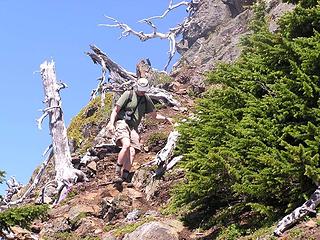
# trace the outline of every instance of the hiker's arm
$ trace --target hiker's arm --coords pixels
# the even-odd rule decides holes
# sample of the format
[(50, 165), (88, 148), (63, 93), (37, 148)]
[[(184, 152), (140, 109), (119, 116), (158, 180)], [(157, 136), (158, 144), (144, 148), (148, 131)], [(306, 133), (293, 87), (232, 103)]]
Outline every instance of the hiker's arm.
[(118, 105), (114, 105), (116, 106), (114, 107), (110, 116), (110, 119), (108, 124), (107, 127), (111, 127), (114, 126), (115, 120), (119, 111), (120, 111), (120, 107)]
[(155, 111), (154, 111), (150, 113), (150, 116), (154, 119), (163, 120), (161, 121), (170, 122), (168, 123), (173, 124), (173, 122), (172, 118), (166, 117), (160, 114)]

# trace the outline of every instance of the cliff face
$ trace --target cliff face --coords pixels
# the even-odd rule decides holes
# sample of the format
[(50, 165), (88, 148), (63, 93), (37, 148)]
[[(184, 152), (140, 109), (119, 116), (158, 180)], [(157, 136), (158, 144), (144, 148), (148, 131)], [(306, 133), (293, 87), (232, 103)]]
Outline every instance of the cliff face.
[[(172, 76), (182, 79), (188, 79), (195, 90), (200, 92), (204, 90), (203, 75), (206, 72), (214, 69), (217, 64), (221, 62), (228, 63), (235, 61), (239, 56), (241, 52), (240, 41), (241, 37), (249, 33), (249, 24), (253, 16), (253, 11), (252, 6), (255, 1), (245, 1), (235, 0), (231, 1), (209, 0), (203, 0), (193, 17), (187, 29), (183, 35), (183, 40), (179, 42), (178, 51), (181, 55), (181, 59), (175, 65), (172, 74)], [(283, 3), (279, 0), (267, 0), (267, 15), (270, 31), (274, 32), (277, 28), (276, 21), (282, 14), (293, 9), (295, 5)]]
[[(102, 119), (106, 116), (99, 117), (97, 106), (89, 106), (82, 111), (82, 116), (75, 125), (76, 129), (68, 129), (76, 136), (83, 136), (90, 140), (90, 144), (79, 137), (78, 142), (73, 143), (73, 162), (76, 167), (84, 171), (89, 178), (89, 182), (79, 183), (70, 191), (68, 197), (60, 204), (52, 208), (49, 212), (49, 218), (45, 221), (36, 221), (32, 226), (33, 233), (16, 228), (15, 232), (20, 239), (103, 239), (107, 240), (124, 239), (155, 239), (159, 240), (182, 239), (210, 239), (210, 232), (200, 234), (192, 232), (183, 226), (181, 222), (173, 216), (168, 217), (161, 214), (161, 208), (167, 204), (169, 199), (169, 191), (173, 183), (183, 178), (183, 172), (178, 169), (174, 169), (167, 175), (160, 179), (154, 179), (152, 169), (143, 165), (154, 159), (155, 155), (165, 144), (163, 136), (167, 137), (173, 127), (148, 120), (144, 122), (144, 130), (141, 135), (144, 145), (144, 151), (138, 155), (133, 167), (134, 175), (132, 180), (134, 188), (126, 186), (115, 186), (110, 183), (114, 177), (114, 167), (117, 155), (117, 149), (110, 149), (108, 145), (102, 146), (101, 142), (109, 140), (103, 139), (106, 123)], [(205, 73), (214, 69), (219, 62), (234, 62), (242, 52), (239, 44), (241, 37), (249, 32), (248, 25), (253, 16), (252, 1), (228, 0), (224, 2), (219, 0), (202, 0), (183, 35), (183, 39), (179, 44), (178, 48), (181, 58), (172, 71), (173, 84), (169, 90), (175, 93), (175, 97), (182, 103), (184, 108), (177, 109), (167, 108), (161, 108), (159, 112), (166, 116), (175, 117), (183, 117), (192, 111), (193, 102), (186, 93), (191, 90), (197, 94), (205, 91), (204, 77)], [(294, 6), (281, 3), (277, 0), (270, 0), (268, 4), (268, 17), (271, 31), (277, 31), (276, 19), (285, 12), (291, 10)], [(34, 201), (42, 188), (48, 180), (54, 178), (52, 162), (40, 182), (39, 187), (29, 201)], [(83, 158), (84, 151), (80, 151), (84, 145), (90, 145), (91, 149), (86, 153), (88, 158)], [(90, 120), (96, 115), (99, 122)], [(48, 202), (52, 200), (49, 195)], [(53, 195), (55, 189), (51, 189)]]

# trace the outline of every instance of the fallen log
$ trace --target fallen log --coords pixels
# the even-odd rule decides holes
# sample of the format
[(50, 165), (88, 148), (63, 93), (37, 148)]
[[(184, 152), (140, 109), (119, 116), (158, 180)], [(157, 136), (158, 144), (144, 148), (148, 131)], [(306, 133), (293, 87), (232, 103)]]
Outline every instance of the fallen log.
[(320, 202), (320, 187), (318, 187), (315, 192), (310, 196), (312, 197), (301, 206), (297, 208), (291, 213), (285, 216), (277, 225), (276, 229), (274, 230), (274, 234), (277, 236), (281, 236), (285, 231), (301, 219), (310, 213), (316, 213), (315, 208), (316, 210), (316, 208)]

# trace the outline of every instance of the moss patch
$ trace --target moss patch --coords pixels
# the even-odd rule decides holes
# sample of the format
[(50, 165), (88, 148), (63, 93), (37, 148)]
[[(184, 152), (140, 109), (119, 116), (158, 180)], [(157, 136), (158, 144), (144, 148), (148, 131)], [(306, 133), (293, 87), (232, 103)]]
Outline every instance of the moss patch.
[(146, 218), (138, 222), (128, 224), (124, 226), (118, 228), (114, 230), (113, 235), (117, 237), (119, 237), (129, 233), (131, 233), (137, 229), (139, 227), (146, 223), (150, 222), (154, 220), (154, 218), (150, 217), (151, 218)]
[(152, 134), (151, 134), (147, 140), (146, 142), (146, 146), (152, 151), (156, 152), (161, 150), (165, 145), (167, 140), (167, 134), (163, 132), (156, 132)]
[(173, 80), (174, 79), (167, 74), (162, 72), (154, 72), (152, 77), (153, 81), (151, 81), (151, 83), (152, 85), (165, 84), (171, 83)]
[(92, 236), (81, 237), (73, 233), (67, 232), (57, 232), (59, 233), (55, 233), (52, 237), (46, 237), (43, 239), (50, 240), (54, 240), (58, 239), (63, 240), (99, 240), (100, 238)]
[(106, 122), (107, 118), (110, 116), (112, 103), (112, 94), (107, 94), (105, 100), (105, 105), (102, 109), (101, 104), (101, 97), (98, 97), (89, 102), (89, 104), (82, 109), (77, 116), (73, 118), (68, 128), (68, 136), (69, 140), (74, 141), (76, 147), (81, 154), (87, 151), (92, 145), (93, 140), (96, 135), (90, 132), (89, 136), (85, 137), (83, 133), (85, 128), (88, 126), (100, 126), (104, 122)]
[(70, 221), (70, 223), (73, 227), (77, 227), (79, 224), (81, 219), (86, 218), (88, 215), (88, 213), (84, 212), (82, 212), (78, 214), (75, 218)]

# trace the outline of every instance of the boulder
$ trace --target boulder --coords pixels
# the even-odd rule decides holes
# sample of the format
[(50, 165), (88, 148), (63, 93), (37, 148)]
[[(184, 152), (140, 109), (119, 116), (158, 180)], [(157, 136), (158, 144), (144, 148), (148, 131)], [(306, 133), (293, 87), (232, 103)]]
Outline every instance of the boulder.
[(139, 239), (148, 240), (179, 240), (179, 232), (182, 231), (183, 227), (181, 223), (172, 224), (173, 223), (169, 221), (165, 223), (161, 222), (152, 221), (143, 225), (138, 228), (133, 232), (124, 236), (123, 240), (135, 240)]

